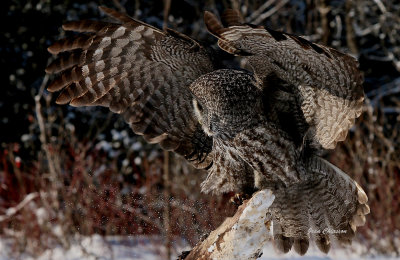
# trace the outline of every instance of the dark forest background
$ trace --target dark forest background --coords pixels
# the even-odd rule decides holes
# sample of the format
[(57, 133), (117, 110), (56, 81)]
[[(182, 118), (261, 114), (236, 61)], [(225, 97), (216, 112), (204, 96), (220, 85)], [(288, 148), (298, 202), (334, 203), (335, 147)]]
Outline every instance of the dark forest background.
[[(67, 35), (60, 28), (64, 22), (81, 19), (101, 19), (105, 16), (96, 8), (100, 5), (111, 7), (160, 28), (166, 25), (203, 42), (216, 45), (216, 40), (207, 33), (203, 21), (203, 13), (205, 9), (220, 14), (227, 8), (240, 9), (248, 22), (268, 26), (274, 29), (305, 36), (309, 40), (331, 46), (354, 55), (360, 62), (360, 69), (364, 72), (366, 100), (365, 111), (351, 130), (346, 141), (325, 156), (355, 179), (367, 193), (371, 210), (366, 226), (360, 229), (357, 240), (366, 246), (372, 254), (399, 254), (400, 218), (400, 2), (392, 0), (351, 0), (345, 1), (313, 0), (270, 0), (266, 1), (232, 0), (219, 1), (171, 0), (161, 1), (119, 0), (107, 1), (7, 0), (0, 3), (0, 58), (2, 66), (0, 76), (2, 92), (0, 96), (0, 237), (12, 240), (13, 254), (27, 253), (37, 256), (46, 249), (61, 245), (68, 248), (75, 235), (129, 235), (152, 234), (161, 235), (167, 247), (174, 248), (174, 241), (184, 238), (192, 246), (205, 234), (219, 225), (224, 218), (233, 214), (236, 208), (228, 202), (231, 195), (213, 196), (200, 194), (200, 184), (205, 176), (204, 171), (196, 171), (180, 158), (164, 152), (157, 146), (146, 144), (141, 137), (137, 137), (119, 117), (102, 108), (76, 108), (55, 105), (55, 96), (44, 90), (49, 80), (43, 71), (53, 58), (45, 49), (55, 41)], [(232, 58), (227, 62), (227, 66), (237, 66), (237, 60)]]

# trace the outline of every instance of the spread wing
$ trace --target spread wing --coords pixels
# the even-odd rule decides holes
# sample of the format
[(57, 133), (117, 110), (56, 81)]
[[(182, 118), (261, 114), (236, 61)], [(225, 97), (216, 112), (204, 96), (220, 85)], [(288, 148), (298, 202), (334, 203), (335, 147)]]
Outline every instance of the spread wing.
[(68, 23), (63, 26), (64, 30), (69, 30), (79, 32), (74, 38), (64, 39), (56, 43), (48, 48), (49, 52), (58, 55), (58, 59), (48, 66), (46, 73), (62, 73), (47, 87), (50, 92), (62, 90), (56, 102), (60, 104), (68, 103), (73, 106), (105, 106), (114, 112), (122, 115), (136, 133), (142, 135), (149, 143), (159, 143), (162, 148), (174, 151), (184, 156), (197, 167), (204, 168), (211, 164), (212, 144), (212, 139), (205, 135), (195, 116), (192, 106), (192, 95), (187, 86), (199, 76), (213, 70), (214, 66), (209, 52), (193, 39), (172, 30), (163, 31), (107, 8), (100, 6), (101, 10), (119, 22), (115, 23), (92, 21), (81, 21)]
[(266, 28), (242, 23), (239, 14), (233, 10), (229, 10), (223, 14), (225, 28), (211, 12), (205, 12), (205, 22), (209, 31), (218, 38), (218, 44), (223, 50), (236, 55), (244, 56), (247, 60), (259, 82), (260, 87), (265, 88), (269, 86), (268, 81), (271, 76), (277, 77), (293, 87), (287, 91), (295, 97), (300, 106), (305, 122), (308, 126), (305, 137), (327, 149), (333, 149), (339, 141), (344, 140), (350, 127), (354, 124), (354, 120), (361, 114), (364, 97), (362, 84), (363, 80), (362, 74), (358, 69), (358, 62), (352, 57), (331, 48), (312, 43), (300, 37), (276, 31)]

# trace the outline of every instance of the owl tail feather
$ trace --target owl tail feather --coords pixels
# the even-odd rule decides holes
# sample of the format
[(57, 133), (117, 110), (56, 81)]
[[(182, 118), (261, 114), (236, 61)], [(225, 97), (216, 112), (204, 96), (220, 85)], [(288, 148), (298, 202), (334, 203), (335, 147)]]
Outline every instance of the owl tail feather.
[(350, 244), (355, 234), (356, 227), (365, 225), (365, 216), (370, 210), (367, 204), (368, 198), (362, 188), (351, 178), (338, 168), (320, 157), (315, 156), (310, 158), (306, 164), (309, 177), (300, 183), (295, 184), (291, 187), (277, 188), (273, 191), (276, 197), (274, 202), (270, 208), (270, 212), (273, 222), (273, 227), (274, 241), (278, 250), (286, 253), (293, 247), (296, 252), (303, 256), (307, 251), (310, 243), (310, 239), (315, 241), (316, 245), (322, 252), (327, 253), (330, 249), (332, 243), (344, 245)]

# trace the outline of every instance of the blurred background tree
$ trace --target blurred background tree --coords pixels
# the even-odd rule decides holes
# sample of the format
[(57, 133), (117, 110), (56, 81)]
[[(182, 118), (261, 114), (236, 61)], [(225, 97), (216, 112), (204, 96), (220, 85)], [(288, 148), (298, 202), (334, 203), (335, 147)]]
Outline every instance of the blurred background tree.
[[(171, 0), (161, 1), (121, 0), (105, 1), (7, 0), (2, 2), (0, 12), (0, 57), (2, 66), (0, 77), (5, 94), (0, 95), (0, 237), (11, 239), (15, 256), (22, 252), (36, 255), (59, 244), (67, 248), (76, 234), (127, 235), (152, 234), (161, 235), (169, 248), (174, 248), (174, 241), (184, 238), (191, 246), (236, 210), (227, 201), (232, 194), (213, 196), (200, 194), (200, 184), (205, 176), (203, 171), (196, 171), (183, 160), (171, 154), (168, 161), (158, 146), (148, 145), (141, 138), (134, 135), (123, 121), (103, 108), (76, 108), (55, 105), (54, 96), (45, 90), (48, 79), (43, 70), (52, 58), (45, 49), (56, 40), (66, 36), (61, 29), (62, 23), (72, 20), (105, 18), (96, 7), (103, 5), (113, 8), (160, 28), (166, 25), (203, 42), (215, 45), (216, 41), (206, 30), (203, 21), (204, 10), (220, 13), (227, 8), (239, 8), (248, 22), (268, 26), (274, 29), (305, 36), (309, 40), (334, 47), (357, 57), (365, 77), (366, 104), (364, 113), (352, 129), (346, 141), (326, 156), (360, 183), (370, 198), (371, 213), (357, 238), (373, 253), (399, 254), (400, 220), (400, 85), (400, 2), (387, 0), (353, 0), (349, 1), (309, 0), (233, 0), (213, 1)], [(225, 65), (231, 67), (239, 66), (236, 59), (226, 56), (228, 60)], [(168, 179), (162, 177), (167, 170)]]

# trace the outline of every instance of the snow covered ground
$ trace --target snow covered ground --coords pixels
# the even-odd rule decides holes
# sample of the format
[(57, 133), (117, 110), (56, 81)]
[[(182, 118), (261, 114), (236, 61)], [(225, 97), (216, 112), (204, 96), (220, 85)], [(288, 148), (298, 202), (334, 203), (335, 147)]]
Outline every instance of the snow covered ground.
[[(68, 250), (58, 247), (52, 250), (45, 251), (37, 260), (77, 260), (81, 259), (94, 260), (106, 260), (110, 259), (117, 260), (156, 260), (165, 259), (166, 251), (161, 238), (157, 237), (147, 236), (123, 237), (106, 237), (104, 238), (98, 235), (84, 238), (75, 242)], [(11, 260), (9, 253), (9, 246), (6, 241), (0, 239), (0, 260)], [(181, 243), (175, 242), (174, 245), (177, 250), (183, 251), (185, 246), (182, 241)], [(25, 255), (21, 259), (31, 260), (36, 259), (29, 256)]]
[[(77, 260), (81, 259), (106, 260), (161, 260), (165, 259), (165, 255), (166, 251), (161, 238), (157, 237), (144, 236), (130, 237), (109, 237), (103, 238), (97, 235), (95, 235), (89, 238), (85, 238), (74, 244), (67, 251), (60, 248), (56, 248), (52, 250), (48, 250), (41, 255), (37, 260)], [(259, 260), (286, 259), (318, 260), (337, 259), (395, 259), (400, 259), (395, 257), (371, 256), (366, 255), (366, 250), (361, 246), (354, 245), (348, 250), (340, 249), (333, 250), (327, 255), (325, 255), (312, 246), (305, 256), (301, 257), (294, 252), (290, 252), (285, 255), (280, 254), (275, 251), (272, 245), (268, 245), (264, 250), (263, 255)], [(10, 248), (6, 240), (0, 240), (0, 260), (12, 260), (8, 253)], [(175, 253), (172, 259), (176, 259), (177, 252), (190, 249), (184, 241), (174, 241)], [(34, 260), (34, 258), (25, 255), (20, 257), (20, 259)]]

